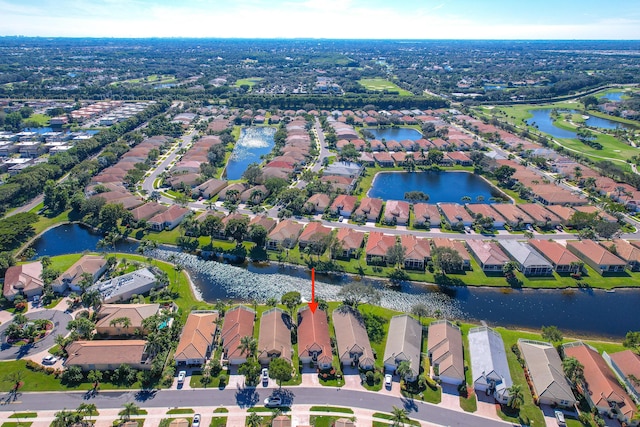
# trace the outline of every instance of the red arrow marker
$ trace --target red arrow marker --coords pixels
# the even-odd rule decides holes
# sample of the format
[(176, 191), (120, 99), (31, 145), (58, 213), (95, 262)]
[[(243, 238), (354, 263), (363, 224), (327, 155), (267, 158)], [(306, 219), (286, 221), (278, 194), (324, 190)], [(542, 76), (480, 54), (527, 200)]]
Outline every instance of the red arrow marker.
[(315, 270), (316, 269), (312, 268), (311, 273), (311, 302), (307, 303), (312, 313), (316, 313), (315, 312), (318, 306), (318, 302), (315, 299)]

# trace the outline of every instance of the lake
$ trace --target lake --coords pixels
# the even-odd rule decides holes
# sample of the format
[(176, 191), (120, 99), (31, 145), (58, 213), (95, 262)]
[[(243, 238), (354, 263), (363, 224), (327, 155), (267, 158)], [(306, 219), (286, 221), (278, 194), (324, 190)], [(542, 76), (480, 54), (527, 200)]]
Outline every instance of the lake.
[(624, 94), (624, 92), (620, 91), (614, 91), (610, 92), (607, 92), (603, 94), (600, 98), (605, 98), (611, 101), (621, 101)]
[(371, 189), (367, 192), (368, 197), (379, 198), (386, 200), (405, 200), (404, 193), (411, 191), (420, 191), (429, 195), (428, 203), (434, 204), (440, 202), (454, 202), (461, 203), (462, 197), (469, 196), (472, 202), (476, 201), (478, 196), (482, 196), (485, 203), (491, 203), (491, 197), (500, 197), (501, 193), (487, 181), (475, 174), (461, 171), (425, 171), (421, 172), (379, 172), (374, 178)]
[(415, 141), (419, 139), (423, 138), (423, 136), (418, 130), (411, 128), (406, 128), (399, 127), (395, 128), (363, 128), (370, 132), (374, 135), (375, 139), (380, 140), (384, 139), (388, 141), (395, 140), (395, 141), (410, 140)]
[(235, 146), (227, 165), (225, 175), (228, 180), (240, 179), (247, 168), (252, 163), (262, 163), (261, 156), (271, 153), (275, 143), (274, 138), (276, 129), (272, 127), (250, 127), (248, 128), (243, 128), (239, 139)]
[[(526, 120), (527, 124), (531, 125), (535, 124), (539, 130), (552, 136), (555, 138), (577, 138), (576, 132), (569, 130), (562, 129), (554, 125), (551, 116), (552, 109), (539, 109), (537, 110), (528, 110), (534, 116)], [(607, 129), (626, 128), (632, 128), (634, 127), (604, 118), (591, 116), (584, 122), (589, 126)], [(562, 114), (578, 112), (574, 110), (565, 110), (559, 112)]]
[[(378, 287), (382, 293), (381, 305), (399, 310), (409, 310), (412, 305), (420, 302), (450, 318), (458, 318), (475, 321), (485, 321), (491, 325), (501, 325), (538, 330), (543, 325), (557, 325), (564, 333), (572, 332), (576, 334), (620, 339), (630, 330), (640, 330), (640, 318), (637, 314), (637, 309), (640, 305), (640, 289), (630, 290), (618, 290), (614, 293), (596, 290), (523, 290), (463, 287), (440, 288), (434, 285), (404, 283), (399, 291), (385, 288), (379, 280), (364, 278), (364, 282)], [(231, 299), (241, 301), (264, 301), (270, 297), (280, 297), (285, 291), (298, 290), (308, 299), (310, 292), (310, 274), (306, 269), (292, 266), (281, 266), (276, 263), (266, 264), (248, 263), (242, 267), (204, 260), (192, 255), (164, 250), (157, 250), (151, 255), (166, 260), (173, 254), (189, 273), (203, 298), (209, 302)], [(95, 251), (95, 246), (101, 236), (80, 225), (68, 224), (51, 229), (37, 239), (34, 246), (39, 256), (47, 255), (51, 256), (85, 251)], [(335, 300), (340, 287), (352, 280), (349, 276), (316, 274), (316, 293), (320, 298)], [(135, 252), (138, 243), (122, 242), (117, 247), (118, 251)]]

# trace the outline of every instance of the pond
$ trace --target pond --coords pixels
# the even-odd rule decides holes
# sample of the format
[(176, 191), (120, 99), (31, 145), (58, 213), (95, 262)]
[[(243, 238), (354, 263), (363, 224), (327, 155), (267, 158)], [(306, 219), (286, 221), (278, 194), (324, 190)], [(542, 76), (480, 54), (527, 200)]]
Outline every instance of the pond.
[[(640, 330), (640, 317), (637, 313), (637, 308), (640, 304), (640, 290), (618, 290), (614, 293), (595, 290), (521, 290), (463, 287), (440, 288), (434, 285), (416, 284), (404, 284), (399, 291), (386, 289), (379, 280), (364, 278), (364, 282), (379, 287), (382, 293), (381, 305), (398, 310), (408, 310), (416, 303), (424, 303), (433, 311), (438, 310), (443, 316), (478, 321), (485, 321), (491, 325), (501, 325), (538, 330), (543, 325), (557, 325), (564, 333), (572, 332), (576, 334), (620, 339), (630, 330)], [(285, 292), (297, 290), (306, 298), (310, 297), (310, 273), (302, 268), (275, 264), (248, 264), (244, 266), (235, 266), (204, 260), (192, 255), (164, 250), (156, 250), (151, 254), (155, 257), (166, 260), (172, 255), (186, 268), (203, 298), (209, 302), (224, 299), (247, 301), (254, 299), (263, 303), (268, 297), (279, 297)], [(65, 225), (47, 231), (37, 241), (38, 255), (56, 255), (94, 249), (99, 237), (80, 225)], [(354, 279), (344, 275), (327, 275), (317, 274), (316, 294), (321, 298), (335, 300), (340, 287)], [(117, 248), (121, 251), (133, 252), (136, 244), (127, 242)]]
[[(531, 125), (535, 124), (539, 130), (556, 138), (578, 138), (575, 131), (562, 129), (554, 125), (551, 116), (552, 109), (539, 109), (537, 110), (528, 110), (534, 116), (526, 120), (527, 124)], [(633, 126), (607, 119), (598, 117), (590, 116), (585, 122), (587, 126), (609, 129), (624, 128), (633, 128)], [(565, 113), (578, 113), (574, 110), (565, 110), (560, 112), (561, 114)]]
[(384, 139), (388, 141), (395, 140), (395, 141), (410, 140), (415, 141), (424, 137), (418, 130), (411, 128), (395, 127), (393, 128), (364, 128), (364, 130), (371, 132), (374, 136), (375, 139), (380, 140)]
[(620, 101), (622, 100), (622, 96), (624, 96), (624, 92), (620, 91), (610, 91), (612, 92), (607, 92), (603, 94), (600, 98), (605, 98), (609, 100), (610, 101)]
[(240, 137), (234, 148), (226, 168), (225, 173), (226, 178), (230, 180), (240, 179), (247, 168), (252, 163), (262, 163), (261, 155), (262, 156), (270, 153), (274, 146), (274, 137), (276, 129), (272, 127), (250, 127), (242, 129)]
[(425, 171), (423, 172), (379, 172), (374, 178), (371, 189), (367, 192), (368, 197), (379, 198), (386, 200), (406, 200), (404, 196), (405, 192), (414, 191), (420, 191), (429, 195), (429, 203), (447, 202), (462, 203), (462, 198), (466, 196), (470, 197), (472, 202), (477, 201), (480, 196), (484, 203), (491, 203), (491, 197), (501, 197), (500, 191), (481, 177), (472, 173), (457, 171)]

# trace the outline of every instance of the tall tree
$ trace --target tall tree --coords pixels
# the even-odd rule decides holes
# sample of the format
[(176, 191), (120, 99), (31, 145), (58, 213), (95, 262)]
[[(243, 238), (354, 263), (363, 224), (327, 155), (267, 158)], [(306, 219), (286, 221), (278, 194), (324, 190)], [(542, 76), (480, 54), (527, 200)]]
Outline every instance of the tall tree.
[(563, 338), (562, 332), (555, 326), (542, 326), (542, 332), (541, 334), (543, 339), (547, 340), (553, 343), (558, 343), (562, 342)]
[(584, 380), (584, 366), (574, 357), (566, 357), (562, 362), (562, 366), (564, 374), (574, 385)]
[(409, 420), (406, 409), (393, 406), (392, 409), (392, 427), (403, 427)]
[(292, 371), (293, 369), (290, 363), (286, 360), (278, 357), (271, 360), (269, 364), (269, 377), (276, 380), (280, 388), (281, 388), (283, 381), (289, 381), (292, 377)]
[(509, 392), (509, 396), (507, 404), (510, 408), (516, 410), (520, 408), (524, 403), (524, 394), (522, 390), (522, 384), (513, 384), (508, 390)]

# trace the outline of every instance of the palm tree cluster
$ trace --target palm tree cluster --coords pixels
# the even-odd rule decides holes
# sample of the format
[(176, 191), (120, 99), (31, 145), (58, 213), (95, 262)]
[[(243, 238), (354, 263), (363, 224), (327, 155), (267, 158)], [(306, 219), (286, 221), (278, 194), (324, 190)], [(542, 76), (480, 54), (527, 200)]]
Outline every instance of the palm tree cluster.
[(90, 419), (92, 415), (97, 414), (97, 409), (95, 404), (87, 403), (81, 403), (75, 411), (71, 411), (63, 410), (55, 413), (55, 417), (51, 425), (53, 427), (67, 427), (73, 425), (89, 426), (93, 424)]

